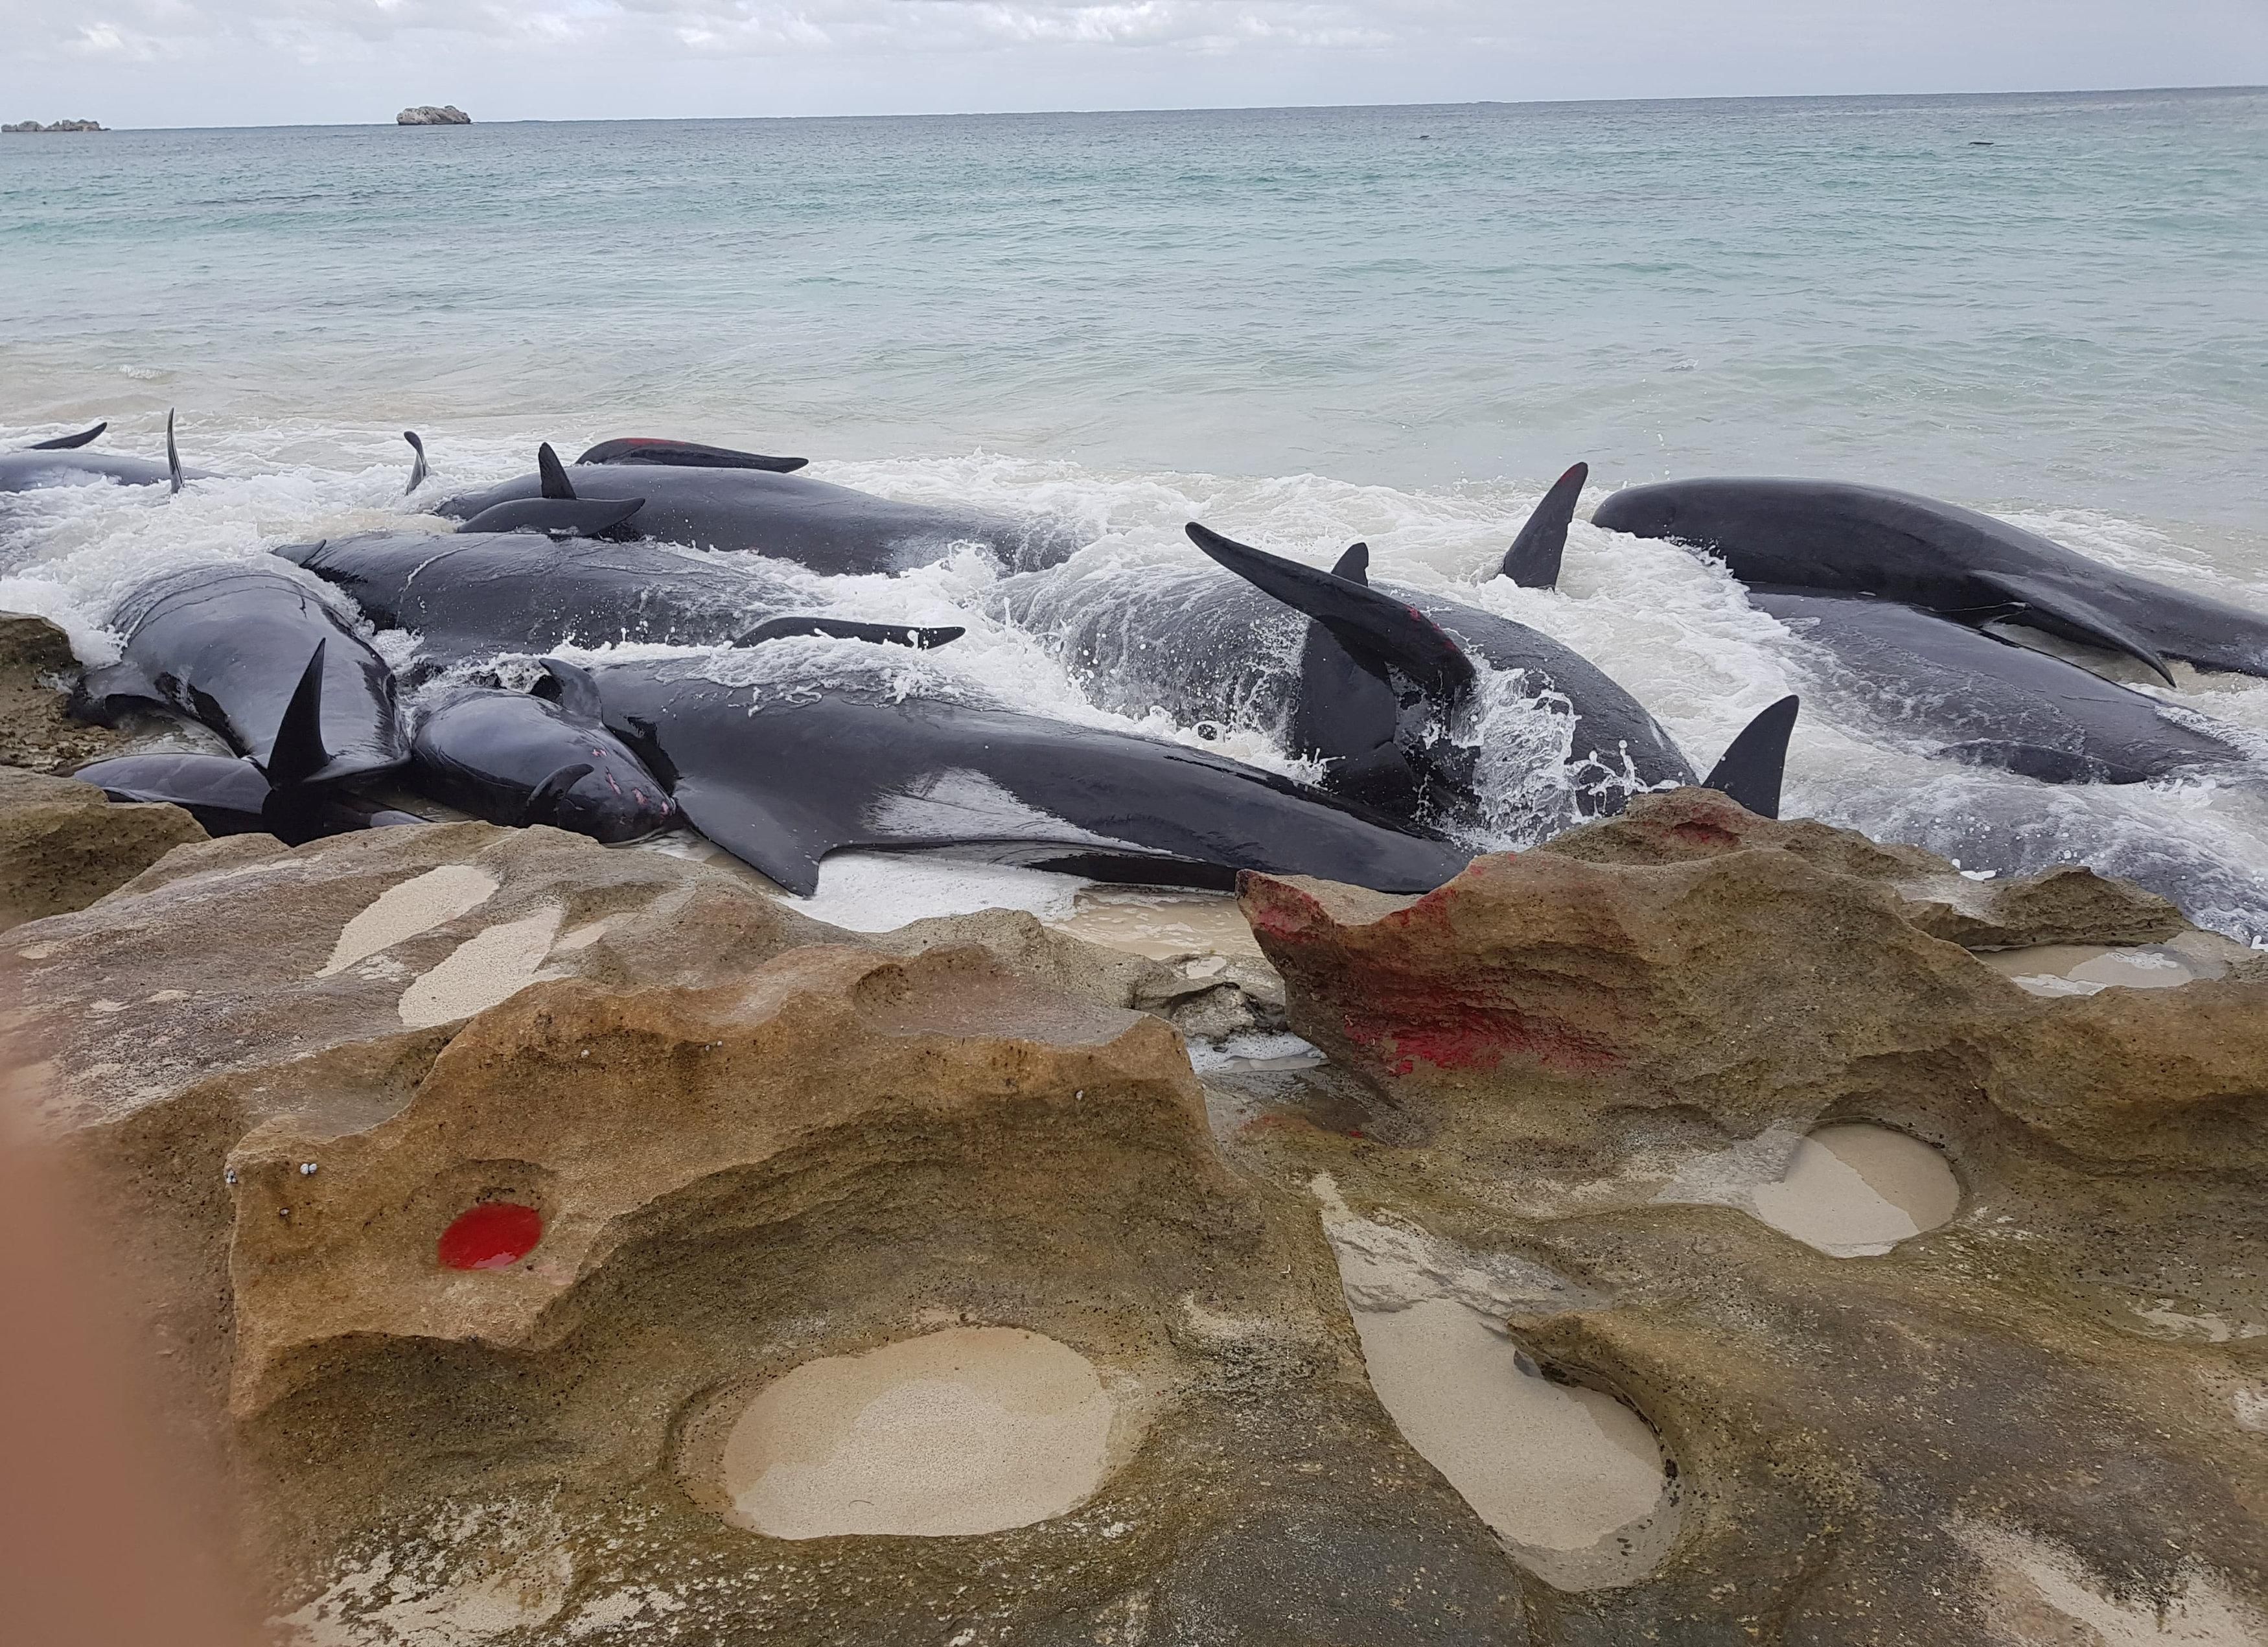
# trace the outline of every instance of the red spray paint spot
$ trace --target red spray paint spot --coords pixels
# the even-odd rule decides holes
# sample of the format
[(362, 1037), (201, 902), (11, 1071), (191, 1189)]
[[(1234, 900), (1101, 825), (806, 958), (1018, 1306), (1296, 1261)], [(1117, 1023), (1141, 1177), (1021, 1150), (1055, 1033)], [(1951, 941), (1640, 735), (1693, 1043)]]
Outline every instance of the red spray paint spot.
[(534, 1208), (508, 1201), (478, 1204), (459, 1215), (443, 1233), (438, 1244), (438, 1259), (442, 1267), (460, 1270), (482, 1270), (506, 1267), (526, 1257), (540, 1244), (543, 1230), (542, 1217)]

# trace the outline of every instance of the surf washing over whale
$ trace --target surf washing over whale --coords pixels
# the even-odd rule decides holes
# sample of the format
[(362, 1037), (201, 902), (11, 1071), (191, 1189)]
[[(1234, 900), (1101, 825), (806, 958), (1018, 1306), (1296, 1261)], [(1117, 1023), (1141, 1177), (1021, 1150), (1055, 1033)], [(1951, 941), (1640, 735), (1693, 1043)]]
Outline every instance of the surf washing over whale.
[[(1326, 776), (1276, 706), (1256, 699), (1204, 722), (1089, 675), (1057, 637), (1015, 620), (1006, 596), (1022, 577), (1130, 580), (1165, 608), (1222, 576), (1185, 533), (1192, 520), (1220, 521), (1320, 572), (1364, 540), (1373, 587), (1540, 631), (1602, 669), (1677, 747), (1706, 762), (1782, 697), (1805, 695), (1786, 768), (1786, 809), (1946, 850), (1976, 873), (2019, 872), (2073, 858), (2142, 881), (2239, 936), (2268, 939), (2268, 831), (2257, 807), (2268, 701), (2257, 682), (2190, 675), (2172, 691), (2135, 665), (2136, 689), (2178, 720), (2213, 710), (2198, 737), (2218, 758), (2130, 784), (2040, 781), (1943, 755), (1952, 740), (1853, 699), (1845, 671), (1803, 624), (1777, 617), (1719, 565), (1683, 545), (1602, 529), (1574, 513), (1555, 587), (1527, 587), (1506, 573), (1506, 549), (1548, 491), (1507, 484), (1437, 492), (1158, 474), (1119, 476), (992, 457), (822, 464), (825, 484), (998, 520), (1041, 521), (1085, 544), (1052, 571), (1018, 572), (983, 543), (958, 540), (928, 563), (843, 577), (747, 552), (456, 530), (460, 522), (415, 513), (425, 499), (460, 495), (525, 472), (532, 440), (425, 430), (431, 476), (405, 501), (400, 430), (346, 432), (336, 465), (275, 462), (254, 432), (198, 429), (200, 455), (221, 468), (173, 496), (158, 487), (64, 486), (14, 495), (0, 515), (10, 563), (0, 604), (56, 617), (91, 665), (120, 661), (112, 613), (159, 571), (232, 562), (304, 578), (287, 561), (363, 558), (401, 594), (430, 556), (490, 554), (519, 569), (490, 592), (523, 607), (553, 566), (561, 604), (520, 614), (526, 648), (483, 669), (438, 625), (429, 647), (379, 599), (363, 618), (345, 600), (337, 608), (405, 681), (409, 725), (484, 683), (526, 689), (546, 654), (599, 671), (642, 663), (792, 698), (843, 683), (901, 700), (939, 692), (942, 668), (987, 709), (1159, 740), (1305, 784)], [(1564, 692), (1476, 654), (1468, 710), (1440, 734), (1464, 742), (1474, 806), (1452, 824), (1451, 856), (1531, 845), (1581, 816), (1586, 801), (1570, 766), (1580, 720)], [(578, 620), (616, 609), (589, 602), (616, 575), (722, 565), (738, 567), (731, 598), (686, 597), (705, 630), (689, 646)], [(806, 660), (796, 683), (758, 683), (728, 642), (785, 613), (902, 630), (964, 631), (942, 654), (836, 640), (796, 643)], [(1094, 867), (1063, 853), (1050, 870), (904, 864), (891, 874), (932, 889), (920, 912), (1005, 901), (1060, 912)], [(1256, 622), (1254, 644), (1294, 667), (1311, 630), (1286, 607)], [(828, 913), (829, 883), (874, 885), (853, 848), (802, 879)], [(512, 792), (542, 811), (581, 779), (526, 772)], [(2146, 550), (2082, 521), (2075, 535), (2095, 556), (2132, 562)], [(0, 439), (10, 449), (63, 432), (33, 426)]]

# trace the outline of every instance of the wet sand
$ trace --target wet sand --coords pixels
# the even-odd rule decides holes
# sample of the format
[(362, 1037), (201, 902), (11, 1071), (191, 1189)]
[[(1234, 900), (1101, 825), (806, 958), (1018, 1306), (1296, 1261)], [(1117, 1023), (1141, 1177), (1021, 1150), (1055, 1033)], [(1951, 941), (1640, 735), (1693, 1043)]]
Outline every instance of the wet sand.
[(954, 1328), (890, 1344), (865, 1354), (810, 1361), (763, 1388), (733, 1428), (722, 1450), (721, 1484), (736, 1521), (775, 1538), (806, 1539), (845, 1534), (971, 1535), (1026, 1525), (1071, 1510), (1103, 1484), (1115, 1407), (1089, 1362), (1055, 1340), (1019, 1328)]
[(1581, 1589), (1631, 1582), (1652, 1569), (1675, 1537), (1675, 1507), (1664, 1503), (1665, 1474), (1660, 1450), (1651, 1430), (1637, 1414), (1605, 1392), (1552, 1383), (1483, 1314), (1453, 1299), (1435, 1297), (1395, 1310), (1359, 1310), (1353, 1313), (1373, 1386), (1406, 1438), (1537, 1575), (1563, 1588)]
[(319, 977), (331, 977), (408, 939), (455, 920), (491, 897), (500, 883), (493, 875), (470, 865), (440, 867), (394, 885), (347, 922)]
[(1800, 1141), (1778, 1182), (1756, 1185), (1751, 1202), (1755, 1215), (1769, 1225), (1835, 1257), (1881, 1256), (1897, 1244), (1950, 1221), (1960, 1205), (1959, 1184), (1944, 1157), (1924, 1143), (1889, 1128), (1855, 1124), (1823, 1127)]
[(1193, 953), (1262, 958), (1262, 952), (1233, 897), (1229, 894), (1140, 888), (1098, 887), (1080, 890), (1071, 915), (1053, 923), (1058, 929), (1091, 942), (1162, 960)]

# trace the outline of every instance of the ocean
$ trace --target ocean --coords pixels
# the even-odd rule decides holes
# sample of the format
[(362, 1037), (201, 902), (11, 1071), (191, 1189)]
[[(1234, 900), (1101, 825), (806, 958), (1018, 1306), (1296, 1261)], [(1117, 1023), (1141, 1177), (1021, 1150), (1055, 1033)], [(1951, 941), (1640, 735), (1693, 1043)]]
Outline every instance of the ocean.
[[(156, 454), (166, 408), (178, 408), (185, 460), (223, 475), (172, 503), (92, 489), (0, 499), (0, 606), (55, 616), (98, 662), (110, 601), (155, 568), (395, 520), (409, 427), (423, 432), (440, 477), (469, 486), (527, 469), (534, 444), (656, 432), (810, 457), (814, 476), (889, 493), (1079, 515), (1097, 535), (1088, 558), (1183, 567), (1185, 520), (1318, 561), (1365, 537), (1380, 574), (1454, 593), (1571, 642), (1632, 690), (1705, 767), (1749, 715), (1787, 690), (1808, 698), (1792, 757), (1787, 809), (1934, 847), (1978, 872), (2018, 873), (2077, 858), (2166, 891), (2206, 925), (2268, 942), (2268, 771), (2146, 786), (2052, 787), (1938, 760), (1895, 717), (1843, 700), (1821, 658), (1694, 556), (1578, 524), (1557, 593), (1481, 583), (1543, 486), (1574, 459), (1594, 466), (1587, 507), (1620, 484), (1707, 472), (1811, 474), (1894, 484), (1989, 510), (2111, 563), (2268, 610), (2268, 91), (2220, 91), (911, 118), (144, 131), (0, 140), (0, 447), (107, 417), (111, 447)], [(1121, 720), (1025, 638), (979, 618), (960, 660), (1014, 702), (1086, 720)], [(842, 609), (937, 622), (981, 604), (990, 570), (967, 560), (840, 590)], [(2268, 683), (2177, 668), (2176, 701), (2268, 746)], [(893, 909), (1062, 899), (1057, 879), (987, 870)], [(1525, 803), (1502, 808), (1488, 846), (1522, 846), (1560, 821)], [(1521, 750), (1525, 703), (1492, 705), (1483, 746)], [(1234, 731), (1236, 753), (1293, 769), (1263, 727)], [(830, 884), (873, 886), (874, 865), (844, 863)]]

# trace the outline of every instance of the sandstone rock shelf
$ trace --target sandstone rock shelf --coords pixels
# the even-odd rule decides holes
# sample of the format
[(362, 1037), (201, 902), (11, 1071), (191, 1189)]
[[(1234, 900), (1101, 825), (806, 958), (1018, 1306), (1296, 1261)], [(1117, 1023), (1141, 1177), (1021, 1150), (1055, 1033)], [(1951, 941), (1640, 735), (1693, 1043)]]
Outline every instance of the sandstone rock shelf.
[[(1411, 899), (1248, 876), (1234, 928), (1219, 903), (1098, 895), (1055, 927), (1005, 910), (865, 934), (825, 927), (720, 867), (468, 822), (347, 835), (291, 850), (262, 836), (210, 840), (173, 809), (112, 807), (69, 779), (21, 772), (0, 787), (0, 877), (16, 905), (5, 951), (22, 1108), (111, 1232), (107, 1265), (165, 1369), (169, 1421), (228, 1476), (280, 1641), (305, 1643), (1250, 1643), (2255, 1642), (2268, 1629), (2268, 982), (2262, 961), (2132, 889), (2080, 872), (1979, 884), (1926, 854), (1681, 791)], [(1288, 1030), (1328, 1055), (1236, 1060), (1211, 1050)]]

